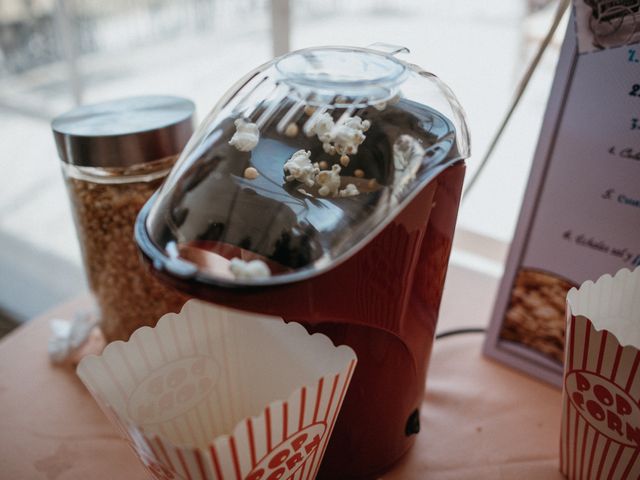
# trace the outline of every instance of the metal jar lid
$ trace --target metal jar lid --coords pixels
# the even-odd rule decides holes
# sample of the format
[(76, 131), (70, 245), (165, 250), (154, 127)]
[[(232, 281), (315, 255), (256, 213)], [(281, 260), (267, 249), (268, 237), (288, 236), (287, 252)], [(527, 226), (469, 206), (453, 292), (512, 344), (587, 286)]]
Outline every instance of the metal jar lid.
[(193, 133), (193, 118), (195, 106), (191, 101), (180, 97), (164, 96), (139, 96), (79, 107), (55, 118), (51, 123), (59, 155), (62, 161), (76, 166), (99, 167), (124, 167), (152, 161), (180, 153)]

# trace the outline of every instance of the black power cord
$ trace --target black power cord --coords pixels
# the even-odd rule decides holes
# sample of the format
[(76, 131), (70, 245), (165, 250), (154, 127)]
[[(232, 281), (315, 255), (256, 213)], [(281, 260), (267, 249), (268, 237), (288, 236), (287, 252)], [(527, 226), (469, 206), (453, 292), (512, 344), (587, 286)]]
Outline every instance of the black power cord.
[(462, 334), (481, 333), (483, 334), (486, 333), (486, 328), (464, 328), (448, 330), (436, 334), (435, 338), (436, 340), (448, 337)]

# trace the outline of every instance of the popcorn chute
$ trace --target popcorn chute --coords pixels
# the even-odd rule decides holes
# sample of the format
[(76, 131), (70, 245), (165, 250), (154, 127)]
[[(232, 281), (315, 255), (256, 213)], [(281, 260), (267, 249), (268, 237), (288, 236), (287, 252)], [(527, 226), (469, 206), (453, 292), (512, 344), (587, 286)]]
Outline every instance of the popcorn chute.
[(320, 47), (296, 51), (265, 64), (245, 76), (218, 103), (193, 136), (162, 188), (140, 213), (135, 230), (138, 245), (156, 273), (172, 285), (192, 295), (238, 309), (277, 315), (327, 335), (337, 344), (347, 344), (357, 352), (358, 364), (318, 478), (371, 478), (390, 466), (409, 449), (419, 429), (419, 410), (424, 394), (425, 380), (462, 187), (469, 142), (463, 112), (452, 92), (434, 75), (401, 60), (392, 53), (368, 48)]

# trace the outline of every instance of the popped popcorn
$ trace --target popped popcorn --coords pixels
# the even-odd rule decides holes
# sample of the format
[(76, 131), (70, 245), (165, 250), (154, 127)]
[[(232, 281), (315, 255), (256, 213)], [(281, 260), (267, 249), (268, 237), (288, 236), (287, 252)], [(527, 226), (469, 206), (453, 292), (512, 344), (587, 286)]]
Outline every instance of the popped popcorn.
[(335, 152), (341, 155), (348, 154), (357, 154), (358, 146), (363, 143), (366, 137), (363, 132), (370, 128), (370, 122), (367, 120), (363, 120), (358, 116), (350, 117), (341, 123), (335, 124), (331, 130), (327, 141), (320, 139), (324, 143), (328, 143), (335, 148)]
[(320, 141), (324, 143), (330, 141), (331, 137), (331, 132), (334, 127), (334, 121), (331, 115), (327, 112), (323, 112), (315, 118), (312, 124), (308, 128), (307, 136), (316, 135)]
[(425, 155), (425, 151), (419, 141), (409, 135), (402, 135), (393, 143), (393, 159), (396, 172), (394, 183), (394, 187), (395, 195), (399, 195), (416, 176)]
[(358, 147), (366, 138), (363, 132), (367, 131), (370, 127), (370, 121), (362, 119), (358, 116), (348, 118), (344, 121), (336, 124), (329, 113), (325, 112), (314, 119), (313, 123), (307, 128), (307, 135), (311, 136), (315, 134), (322, 143), (325, 152), (332, 155), (337, 153), (341, 155), (357, 153)]
[(346, 121), (343, 123), (350, 128), (366, 132), (370, 127), (372, 123), (368, 120), (363, 120), (358, 116), (353, 117), (349, 117)]
[(295, 152), (290, 159), (285, 162), (284, 167), (284, 171), (290, 173), (284, 179), (289, 182), (296, 180), (304, 184), (309, 187), (314, 187), (316, 176), (320, 170), (317, 164), (312, 164), (310, 158), (311, 152), (303, 149)]
[(232, 258), (230, 263), (229, 268), (235, 279), (244, 280), (267, 278), (271, 276), (270, 269), (264, 261), (257, 259), (247, 262), (239, 258)]
[(90, 335), (93, 328), (97, 326), (97, 321), (96, 316), (85, 313), (81, 313), (76, 315), (73, 320), (59, 319), (54, 319), (50, 320), (51, 335), (48, 342), (48, 350), (50, 361), (56, 364), (61, 364), (65, 362), (86, 342)]
[(326, 153), (330, 155), (335, 155), (336, 151), (336, 148), (328, 142), (324, 142), (326, 143), (323, 143), (323, 149), (325, 152)]
[(335, 148), (336, 153), (343, 154), (348, 153), (352, 154), (357, 152), (357, 146), (363, 142), (365, 138), (361, 131), (356, 130), (344, 124), (335, 126), (331, 133), (331, 140), (333, 143), (332, 147)]
[(425, 150), (418, 141), (409, 135), (402, 135), (393, 143), (393, 153), (394, 165), (397, 170), (405, 170), (414, 163), (418, 161), (421, 161), (425, 154)]
[(340, 165), (334, 164), (331, 169), (319, 172), (316, 178), (316, 183), (320, 186), (318, 193), (322, 196), (328, 196), (330, 195), (334, 197), (338, 195), (340, 184), (340, 174), (341, 169)]
[(360, 193), (356, 186), (354, 184), (350, 183), (343, 189), (339, 191), (339, 196), (342, 197), (349, 197), (358, 195)]
[(259, 130), (256, 124), (248, 122), (238, 117), (233, 124), (236, 126), (236, 131), (228, 143), (233, 146), (239, 151), (246, 152), (253, 150), (258, 143), (260, 134), (259, 135)]

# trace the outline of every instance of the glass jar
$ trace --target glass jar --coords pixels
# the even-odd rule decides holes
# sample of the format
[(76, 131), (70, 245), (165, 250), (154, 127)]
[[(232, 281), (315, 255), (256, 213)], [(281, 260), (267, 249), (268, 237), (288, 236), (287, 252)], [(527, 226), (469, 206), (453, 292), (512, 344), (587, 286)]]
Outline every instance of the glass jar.
[(141, 262), (133, 237), (134, 223), (140, 209), (160, 186), (192, 133), (194, 106), (190, 100), (172, 97), (145, 96), (125, 99), (77, 108), (55, 119), (52, 124), (78, 235), (89, 286), (97, 301), (101, 316), (101, 326), (107, 341), (127, 340), (133, 331), (144, 325), (153, 326), (164, 313), (178, 311), (188, 297), (159, 282)]

